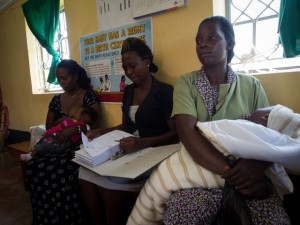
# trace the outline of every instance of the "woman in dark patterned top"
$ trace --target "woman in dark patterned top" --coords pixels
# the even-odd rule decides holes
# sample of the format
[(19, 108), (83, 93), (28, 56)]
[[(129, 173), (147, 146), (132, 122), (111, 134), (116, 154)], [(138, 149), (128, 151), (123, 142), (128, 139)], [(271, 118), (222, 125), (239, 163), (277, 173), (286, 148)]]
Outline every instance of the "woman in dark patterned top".
[[(36, 154), (28, 163), (26, 170), (26, 178), (28, 182), (28, 186), (33, 212), (33, 225), (52, 224), (83, 224), (82, 205), (79, 195), (78, 174), (78, 166), (70, 161), (73, 157), (76, 146), (72, 146), (71, 148), (67, 149), (62, 153), (47, 155), (40, 155)], [(85, 70), (73, 60), (62, 60), (58, 65), (56, 69), (56, 74), (59, 83), (65, 92), (55, 95), (50, 103), (46, 121), (46, 130), (60, 123), (67, 117), (71, 117), (84, 106), (88, 106), (95, 109), (99, 114), (100, 110), (100, 106), (95, 94), (90, 90), (90, 79), (88, 78)], [(57, 143), (63, 143), (69, 140), (72, 135), (77, 133), (84, 132), (89, 128), (85, 126), (74, 126), (62, 130), (57, 135)], [(99, 121), (97, 121), (90, 126), (93, 128), (98, 128)]]

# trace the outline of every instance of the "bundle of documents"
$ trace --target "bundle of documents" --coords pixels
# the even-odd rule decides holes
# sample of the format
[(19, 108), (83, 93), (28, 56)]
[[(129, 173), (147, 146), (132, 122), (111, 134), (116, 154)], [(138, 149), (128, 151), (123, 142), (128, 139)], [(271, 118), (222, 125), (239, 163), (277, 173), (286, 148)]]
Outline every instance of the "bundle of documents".
[(154, 167), (158, 164), (163, 160), (179, 150), (183, 144), (179, 143), (177, 144), (168, 145), (156, 147), (149, 147), (135, 152), (129, 153), (115, 160), (108, 160), (101, 164), (97, 166), (90, 166), (75, 158), (72, 161), (86, 168), (99, 175), (104, 176), (119, 177), (124, 178), (135, 179), (137, 178)]
[(82, 133), (82, 137), (83, 147), (79, 150), (75, 152), (75, 158), (76, 160), (85, 164), (91, 167), (94, 167), (108, 160), (113, 156), (120, 151), (119, 143), (120, 139), (127, 137), (132, 136), (132, 134), (122, 131), (118, 130), (114, 130), (114, 131), (107, 133), (96, 138), (91, 141), (88, 140), (86, 136)]

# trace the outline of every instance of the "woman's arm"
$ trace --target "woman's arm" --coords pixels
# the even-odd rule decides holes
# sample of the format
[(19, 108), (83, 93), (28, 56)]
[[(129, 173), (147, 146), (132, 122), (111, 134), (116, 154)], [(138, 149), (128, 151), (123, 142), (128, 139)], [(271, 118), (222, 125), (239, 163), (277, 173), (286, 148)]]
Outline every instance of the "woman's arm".
[(61, 118), (57, 120), (55, 120), (55, 113), (50, 111), (48, 111), (46, 119), (46, 130), (50, 129), (52, 127), (57, 125), (62, 122), (65, 118)]
[[(70, 137), (72, 135), (76, 133), (78, 133), (78, 126), (70, 126), (72, 127), (68, 127), (60, 131), (56, 141), (59, 144), (61, 144), (67, 141)], [(61, 118), (57, 120), (55, 120), (55, 113), (50, 111), (49, 110), (47, 115), (46, 122), (46, 130), (47, 130), (62, 122), (67, 118)], [(86, 126), (84, 126), (85, 128), (86, 130)]]
[[(90, 126), (91, 129), (95, 129), (100, 127), (101, 115), (101, 109), (100, 104), (101, 103), (97, 102), (89, 106), (92, 108), (96, 110), (97, 114), (97, 120), (92, 124)], [(83, 130), (83, 132), (87, 131), (85, 130), (87, 129)]]
[[(67, 140), (73, 135), (77, 133), (81, 133), (82, 132), (86, 133), (88, 132), (88, 128), (87, 125), (76, 125), (78, 126), (73, 126), (66, 128), (61, 131), (59, 136), (57, 140), (58, 143), (63, 142)], [(90, 128), (97, 128), (100, 129), (100, 118), (101, 114), (100, 110), (100, 106), (99, 102), (95, 102), (95, 103), (89, 106), (90, 107), (96, 110), (97, 114), (98, 114), (97, 119), (94, 123), (90, 125)], [(94, 129), (96, 130), (98, 129)]]
[(144, 138), (133, 137), (129, 137), (125, 138), (120, 141), (120, 148), (126, 152), (131, 152), (139, 150), (144, 148), (151, 147), (161, 146), (164, 145), (177, 143), (179, 140), (177, 136), (175, 125), (174, 121), (170, 120), (168, 122), (167, 120), (169, 131), (163, 134), (157, 136)]
[(197, 120), (195, 117), (187, 114), (175, 114), (175, 120), (177, 132), (180, 140), (183, 144), (189, 153), (198, 164), (202, 166), (211, 171), (220, 175), (224, 173), (228, 167), (226, 160), (223, 154), (218, 151), (207, 139), (203, 137), (199, 131), (196, 126)]
[[(52, 127), (57, 125), (63, 121), (63, 120), (67, 118), (57, 110), (61, 108), (60, 103), (60, 99), (61, 95), (59, 94), (54, 96), (53, 97), (50, 102), (48, 107), (48, 111), (46, 119), (46, 130), (50, 129)], [(57, 114), (58, 114), (62, 115), (60, 117), (62, 118), (57, 119)]]
[(104, 134), (110, 132), (114, 130), (121, 130), (126, 132), (127, 131), (125, 119), (124, 114), (122, 114), (122, 124), (117, 125), (117, 126), (106, 128), (100, 128), (91, 130), (86, 132), (86, 135), (89, 140), (91, 140)]
[(218, 151), (206, 138), (204, 138), (196, 127), (196, 118), (189, 115), (179, 114), (175, 116), (175, 119), (179, 137), (182, 142), (189, 153), (198, 164), (215, 173), (219, 174), (227, 181), (236, 188), (239, 192), (248, 197), (261, 197), (263, 193), (270, 194), (264, 190), (270, 188), (265, 184), (264, 172), (270, 165), (270, 163), (256, 160), (240, 159), (235, 167), (234, 166), (231, 170), (223, 154)]

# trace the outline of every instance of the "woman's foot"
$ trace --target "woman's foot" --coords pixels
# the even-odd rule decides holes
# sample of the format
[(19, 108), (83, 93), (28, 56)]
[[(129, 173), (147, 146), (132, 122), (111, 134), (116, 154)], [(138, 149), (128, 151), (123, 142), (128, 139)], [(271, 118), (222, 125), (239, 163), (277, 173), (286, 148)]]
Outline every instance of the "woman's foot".
[(26, 162), (30, 160), (32, 158), (31, 153), (27, 153), (29, 154), (21, 154), (20, 156), (20, 160)]

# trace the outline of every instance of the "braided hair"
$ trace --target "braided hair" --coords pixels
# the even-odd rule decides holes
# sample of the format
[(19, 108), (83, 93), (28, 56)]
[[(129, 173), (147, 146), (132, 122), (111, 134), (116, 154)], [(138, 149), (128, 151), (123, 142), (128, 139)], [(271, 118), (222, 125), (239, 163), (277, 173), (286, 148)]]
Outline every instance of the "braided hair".
[(151, 73), (154, 73), (158, 71), (158, 67), (153, 62), (153, 58), (154, 58), (151, 50), (146, 43), (142, 40), (138, 38), (134, 37), (131, 37), (124, 40), (122, 45), (121, 54), (122, 55), (127, 52), (132, 51), (136, 52), (142, 59), (150, 59), (149, 70)]

